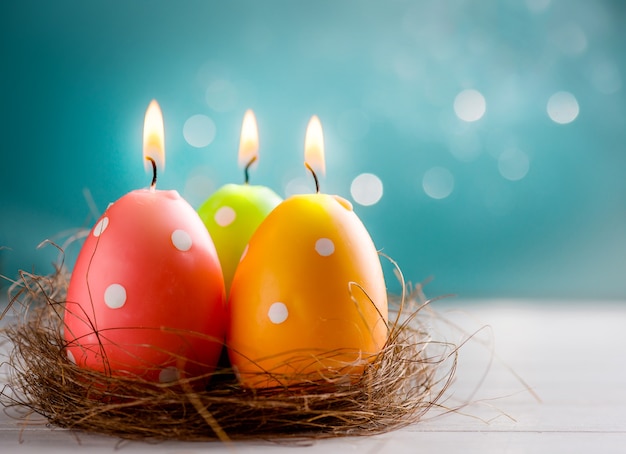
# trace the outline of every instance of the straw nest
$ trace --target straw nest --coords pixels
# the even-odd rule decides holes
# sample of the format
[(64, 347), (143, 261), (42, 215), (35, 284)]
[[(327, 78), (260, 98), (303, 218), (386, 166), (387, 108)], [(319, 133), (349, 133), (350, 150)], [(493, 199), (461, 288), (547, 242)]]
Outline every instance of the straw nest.
[(418, 422), (433, 406), (440, 406), (455, 373), (458, 350), (457, 346), (433, 339), (427, 328), (434, 314), (422, 292), (421, 286), (406, 285), (401, 296), (390, 298), (389, 339), (380, 354), (356, 380), (321, 380), (292, 387), (251, 390), (239, 386), (232, 370), (222, 367), (211, 374), (209, 386), (198, 390), (196, 384), (208, 377), (198, 377), (159, 385), (137, 378), (110, 376), (75, 366), (64, 353), (63, 322), (64, 300), (69, 274), (61, 269), (51, 276), (38, 276), (22, 272), (20, 280), (10, 290), (10, 304), (2, 315), (12, 319), (0, 332), (7, 351), (4, 366), (8, 374), (8, 383), (0, 393), (0, 401), (5, 408), (15, 410), (24, 418), (33, 413), (41, 415), (55, 426), (89, 432), (107, 434), (126, 439), (153, 440), (223, 440), (260, 439), (287, 440), (372, 435), (390, 431)]

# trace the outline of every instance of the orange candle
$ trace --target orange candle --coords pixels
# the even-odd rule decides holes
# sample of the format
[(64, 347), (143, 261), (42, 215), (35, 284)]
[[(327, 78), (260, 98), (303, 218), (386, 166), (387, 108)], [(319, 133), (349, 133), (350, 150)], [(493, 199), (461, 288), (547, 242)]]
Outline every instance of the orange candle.
[(249, 387), (283, 386), (313, 380), (353, 377), (362, 373), (364, 367), (383, 347), (387, 338), (387, 293), (381, 265), (377, 251), (370, 236), (348, 201), (338, 196), (319, 193), (319, 184), (316, 172), (323, 173), (325, 169), (323, 135), (319, 118), (313, 117), (308, 125), (305, 143), (305, 164), (315, 178), (317, 193), (296, 195), (285, 200), (270, 213), (253, 235), (234, 277), (228, 306), (229, 322), (227, 345), (231, 362), (243, 385)]

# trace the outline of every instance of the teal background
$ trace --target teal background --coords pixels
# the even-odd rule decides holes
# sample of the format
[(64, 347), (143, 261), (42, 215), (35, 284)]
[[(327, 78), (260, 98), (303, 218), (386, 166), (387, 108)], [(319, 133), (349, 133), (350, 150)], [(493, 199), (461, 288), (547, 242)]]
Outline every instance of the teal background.
[[(305, 126), (312, 113), (320, 116), (326, 136), (327, 176), (322, 179), (322, 190), (349, 198), (352, 179), (364, 172), (377, 174), (385, 189), (378, 204), (354, 207), (380, 249), (396, 260), (409, 281), (434, 280), (425, 288), (430, 296), (451, 293), (464, 297), (626, 298), (626, 52), (626, 3), (616, 0), (560, 0), (222, 1), (59, 1), (6, 0), (0, 3), (0, 247), (0, 273), (13, 279), (21, 269), (47, 274), (59, 255), (55, 247), (36, 248), (47, 237), (60, 245), (80, 227), (89, 227), (107, 205), (129, 191), (150, 184), (141, 157), (143, 116), (150, 99), (157, 98), (165, 116), (167, 167), (159, 177), (158, 188), (178, 190), (195, 208), (219, 186), (244, 179), (236, 155), (243, 112), (251, 107), (257, 115), (261, 144), (259, 165), (251, 172), (251, 181), (286, 195), (288, 182), (297, 177), (313, 188), (302, 164)], [(207, 115), (215, 124), (215, 137), (207, 147), (193, 148), (182, 135), (186, 119), (197, 114)], [(486, 112), (478, 121), (466, 122), (455, 116), (454, 99), (464, 89), (477, 89), (486, 99)], [(547, 114), (548, 99), (559, 90), (573, 94), (580, 112), (572, 123), (558, 124)], [(445, 167), (454, 177), (454, 189), (447, 198), (433, 200), (423, 189), (424, 174), (433, 167)], [(502, 153), (515, 148), (528, 158), (528, 172), (520, 180), (506, 180), (498, 169)], [(71, 267), (79, 246), (66, 247), (66, 261)], [(387, 264), (389, 288), (398, 289)]]

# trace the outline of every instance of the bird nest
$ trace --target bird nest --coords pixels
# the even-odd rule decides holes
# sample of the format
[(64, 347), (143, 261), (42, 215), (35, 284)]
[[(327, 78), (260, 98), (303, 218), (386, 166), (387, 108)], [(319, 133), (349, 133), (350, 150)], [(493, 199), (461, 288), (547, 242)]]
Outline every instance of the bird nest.
[[(419, 422), (431, 408), (441, 405), (456, 370), (458, 350), (456, 345), (434, 339), (428, 328), (435, 314), (422, 292), (421, 286), (404, 285), (402, 295), (390, 298), (390, 317), (388, 340), (380, 353), (365, 369), (359, 377), (346, 380), (326, 377), (292, 386), (253, 390), (240, 387), (231, 369), (221, 366), (208, 377), (197, 377), (167, 383), (154, 383), (135, 377), (114, 376), (80, 367), (67, 359), (63, 334), (64, 298), (69, 280), (67, 272), (60, 269), (51, 276), (38, 276), (23, 272), (10, 291), (10, 302), (3, 315), (8, 319), (0, 333), (9, 350), (4, 362), (9, 382), (0, 393), (0, 401), (4, 407), (20, 410), (21, 418), (33, 413), (41, 415), (55, 426), (94, 433), (108, 434), (126, 439), (153, 440), (223, 440), (262, 439), (283, 440), (308, 438), (312, 439), (380, 434)], [(198, 389), (197, 383), (205, 382), (209, 379), (209, 385)]]

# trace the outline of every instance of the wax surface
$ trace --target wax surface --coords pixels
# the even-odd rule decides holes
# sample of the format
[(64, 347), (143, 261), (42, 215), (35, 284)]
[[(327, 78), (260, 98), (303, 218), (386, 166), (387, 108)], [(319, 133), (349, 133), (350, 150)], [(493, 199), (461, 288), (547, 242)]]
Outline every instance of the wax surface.
[(225, 330), (225, 290), (220, 266), (213, 243), (201, 220), (191, 206), (174, 191), (135, 190), (110, 205), (91, 231), (82, 248), (73, 271), (67, 297), (64, 335), (69, 344), (67, 350), (68, 357), (79, 365), (108, 373), (138, 375), (153, 381), (168, 382), (180, 377), (210, 372), (218, 362)]
[[(367, 361), (384, 346), (387, 335), (387, 293), (379, 257), (369, 234), (346, 200), (334, 196), (316, 194), (293, 196), (274, 209), (253, 235), (233, 280), (228, 307), (230, 319), (227, 340), (231, 360), (244, 386), (259, 387), (290, 384), (300, 381), (302, 374), (319, 378), (319, 373), (330, 375), (337, 372), (359, 373)], [(273, 376), (261, 374), (265, 370), (271, 372)]]
[(265, 186), (226, 184), (219, 189), (199, 208), (198, 212), (213, 240), (222, 266), (227, 293), (238, 265), (242, 254), (250, 238), (259, 225), (265, 218), (282, 200), (275, 192)]

